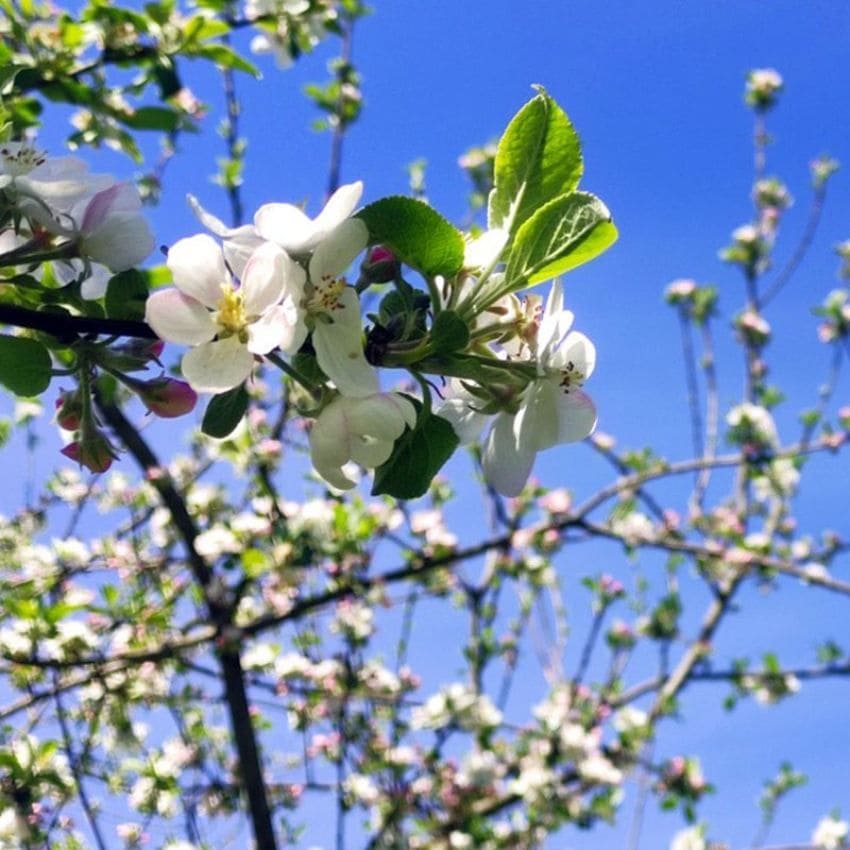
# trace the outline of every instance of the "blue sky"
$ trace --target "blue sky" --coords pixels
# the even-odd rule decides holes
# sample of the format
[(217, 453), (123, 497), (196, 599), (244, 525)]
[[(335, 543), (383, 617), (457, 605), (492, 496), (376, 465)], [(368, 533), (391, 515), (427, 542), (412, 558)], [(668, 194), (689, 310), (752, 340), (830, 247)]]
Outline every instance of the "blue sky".
[[(601, 196), (613, 212), (622, 237), (603, 258), (567, 276), (567, 302), (599, 349), (599, 369), (587, 387), (600, 409), (600, 428), (635, 448), (652, 443), (674, 458), (687, 455), (689, 445), (677, 324), (660, 297), (664, 284), (681, 276), (718, 284), (721, 294), (720, 335), (742, 301), (742, 281), (715, 256), (733, 228), (749, 219), (752, 174), (751, 117), (741, 101), (745, 74), (752, 67), (776, 67), (785, 77), (786, 90), (768, 123), (774, 139), (767, 170), (784, 178), (796, 199), (781, 232), (777, 260), (789, 257), (806, 218), (809, 160), (825, 152), (850, 165), (846, 94), (850, 89), (850, 10), (842, 0), (654, 0), (614, 2), (435, 0), (420, 3), (375, 0), (375, 14), (359, 23), (353, 57), (364, 78), (365, 112), (345, 143), (343, 180), (364, 179), (367, 200), (407, 190), (406, 163), (425, 156), (430, 201), (449, 218), (462, 219), (467, 186), (455, 161), (466, 148), (497, 136), (537, 83), (544, 84), (570, 115), (584, 142), (585, 187)], [(847, 688), (832, 683), (809, 685), (798, 699), (769, 711), (749, 702), (730, 717), (721, 710), (719, 693), (699, 684), (685, 694), (688, 724), (670, 723), (660, 737), (659, 751), (703, 752), (707, 775), (722, 791), (705, 806), (717, 836), (746, 847), (759, 822), (755, 802), (761, 781), (774, 773), (785, 756), (813, 777), (781, 813), (774, 837), (805, 840), (816, 820), (836, 804), (850, 816), (850, 742), (846, 733)], [(315, 213), (327, 179), (328, 137), (308, 131), (315, 112), (299, 93), (304, 82), (324, 78), (325, 47), (290, 72), (278, 75), (270, 60), (263, 60), (264, 81), (237, 80), (244, 101), (243, 130), (250, 143), (244, 198), (247, 211), (267, 201), (306, 199)], [(850, 236), (850, 178), (842, 170), (832, 184), (822, 227), (803, 270), (767, 315), (777, 335), (772, 373), (790, 399), (776, 412), (784, 437), (794, 438), (796, 411), (814, 404), (828, 355), (816, 340), (810, 308), (838, 283), (832, 245)], [(731, 632), (761, 649), (777, 646), (788, 661), (809, 662), (815, 640), (848, 638), (845, 613), (837, 598), (785, 586), (762, 600), (755, 593)], [(162, 206), (151, 215), (160, 241), (171, 242), (198, 229), (182, 197), (190, 190), (224, 218), (228, 210), (222, 193), (205, 179), (221, 149), (213, 130), (221, 98), (211, 80), (199, 76), (193, 83), (213, 108), (204, 134), (182, 140), (183, 154), (169, 167)], [(802, 489), (801, 525), (832, 526), (850, 537), (846, 511), (848, 464), (819, 464), (818, 486)], [(548, 456), (543, 478), (548, 484), (564, 483), (586, 493), (601, 471), (582, 448), (571, 447)], [(625, 847), (629, 805), (619, 831), (602, 829), (591, 837), (570, 834), (552, 843), (556, 848)], [(665, 848), (679, 821), (649, 804), (642, 848)], [(742, 373), (735, 353), (720, 357), (722, 410), (740, 398)], [(130, 166), (116, 155), (104, 154), (97, 168), (130, 174)], [(727, 657), (736, 654), (732, 638), (719, 642)], [(850, 403), (846, 374), (837, 400)], [(586, 559), (575, 556), (575, 569), (586, 568)], [(62, 137), (54, 125), (44, 139)], [(640, 560), (649, 572), (656, 562)]]

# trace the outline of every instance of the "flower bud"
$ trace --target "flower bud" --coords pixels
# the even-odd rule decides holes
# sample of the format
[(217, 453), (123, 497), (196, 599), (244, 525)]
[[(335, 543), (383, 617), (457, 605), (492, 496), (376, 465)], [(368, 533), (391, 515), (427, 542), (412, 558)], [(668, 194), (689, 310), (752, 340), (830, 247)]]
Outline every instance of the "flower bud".
[(94, 428), (90, 434), (66, 445), (61, 451), (62, 454), (95, 473), (106, 472), (117, 457), (109, 441), (102, 432)]
[(400, 271), (400, 265), (398, 259), (389, 249), (382, 245), (375, 245), (368, 250), (360, 269), (361, 277), (370, 284), (391, 282), (397, 277)]
[(161, 377), (147, 382), (133, 382), (130, 386), (149, 410), (156, 415), (165, 418), (175, 418), (186, 414), (192, 411), (196, 405), (198, 396), (188, 383), (178, 380), (165, 377)]
[(56, 415), (56, 421), (60, 428), (70, 431), (78, 430), (81, 422), (82, 406), (78, 390), (72, 392), (64, 392), (57, 398), (55, 403)]

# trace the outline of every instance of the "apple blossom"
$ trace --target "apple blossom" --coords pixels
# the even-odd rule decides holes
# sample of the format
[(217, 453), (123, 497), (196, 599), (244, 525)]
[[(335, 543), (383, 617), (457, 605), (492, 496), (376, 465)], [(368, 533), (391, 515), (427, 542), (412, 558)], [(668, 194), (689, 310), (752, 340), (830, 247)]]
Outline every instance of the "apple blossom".
[[(538, 452), (555, 445), (585, 439), (596, 425), (596, 412), (592, 401), (580, 388), (595, 366), (595, 347), (585, 335), (570, 330), (574, 314), (563, 309), (563, 291), (559, 280), (553, 285), (541, 318), (535, 296), (528, 298), (524, 312), (524, 326), (520, 326), (517, 338), (505, 345), (510, 359), (534, 366), (537, 374), (519, 395), (515, 403), (497, 414), (484, 444), (482, 462), (485, 477), (499, 493), (509, 496), (516, 496), (525, 484)], [(476, 411), (480, 400), (455, 386), (455, 397), (446, 401), (437, 412), (451, 422), (462, 442), (470, 442), (486, 424), (486, 417)]]
[(300, 299), (305, 277), (303, 270), (275, 245), (266, 242), (254, 252), (246, 264), (239, 286), (233, 281), (219, 244), (209, 236), (201, 234), (178, 241), (170, 250), (167, 261), (177, 288), (153, 293), (146, 303), (146, 320), (161, 339), (195, 346), (182, 359), (183, 376), (196, 391), (220, 393), (239, 385), (249, 377), (253, 368), (255, 354), (266, 354), (278, 347), (288, 349), (296, 332), (297, 316), (295, 301)]
[(820, 820), (811, 836), (811, 842), (814, 847), (824, 850), (836, 850), (847, 847), (847, 840), (850, 833), (850, 826), (847, 821), (840, 820), (834, 816), (829, 816)]
[(370, 396), (355, 398), (343, 396), (337, 397), (322, 411), (312, 427), (309, 440), (312, 463), (319, 475), (332, 486), (342, 490), (350, 489), (356, 483), (345, 475), (343, 468), (350, 460), (368, 468), (377, 468), (390, 457), (395, 442), (407, 427), (414, 428), (416, 421), (416, 411), (411, 401), (396, 393), (377, 393)]
[(203, 208), (199, 201), (193, 195), (189, 194), (187, 200), (195, 215), (203, 226), (222, 241), (224, 255), (226, 263), (236, 277), (241, 277), (245, 266), (252, 253), (263, 244), (264, 240), (257, 234), (255, 228), (251, 225), (245, 225), (234, 228), (227, 227), (221, 220)]

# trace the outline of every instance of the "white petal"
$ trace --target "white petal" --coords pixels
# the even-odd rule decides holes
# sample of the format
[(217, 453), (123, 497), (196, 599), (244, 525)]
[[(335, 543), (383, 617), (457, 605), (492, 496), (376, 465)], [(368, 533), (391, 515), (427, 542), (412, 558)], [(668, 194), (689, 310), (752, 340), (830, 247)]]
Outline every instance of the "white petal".
[(247, 314), (251, 316), (261, 316), (263, 312), (281, 301), (284, 295), (284, 259), (286, 255), (280, 247), (270, 242), (264, 242), (257, 250), (253, 252), (245, 267), (241, 283), (241, 289)]
[(447, 420), (452, 426), (462, 445), (466, 445), (476, 441), (479, 437), (489, 417), (472, 409), (469, 401), (459, 398), (449, 398), (436, 408), (435, 414)]
[(372, 437), (355, 435), (352, 444), (352, 460), (364, 467), (374, 469), (382, 465), (391, 456), (394, 445), (394, 440), (385, 440)]
[(544, 311), (544, 318), (547, 316), (556, 316), (564, 312), (564, 297), (562, 280), (559, 278), (552, 283)]
[(355, 483), (343, 474), (342, 467), (350, 458), (350, 439), (345, 414), (344, 399), (338, 399), (324, 409), (311, 428), (309, 439), (311, 458), (314, 467), (321, 477), (333, 486), (341, 490), (351, 489)]
[(379, 384), (376, 370), (366, 361), (361, 340), (362, 332), (358, 298), (353, 289), (347, 286), (341, 294), (339, 300), (342, 306), (331, 313), (332, 322), (328, 323), (319, 319), (315, 325), (312, 339), (319, 365), (343, 395), (358, 397), (368, 396), (378, 392)]
[(265, 242), (257, 235), (252, 226), (247, 225), (234, 231), (223, 243), (223, 251), (226, 262), (231, 271), (237, 278), (241, 278), (248, 260), (253, 252)]
[(90, 300), (96, 300), (105, 296), (108, 287), (108, 283), (112, 275), (108, 268), (99, 264), (92, 264), (90, 271), (90, 275), (82, 282), (80, 292), (83, 299)]
[(155, 247), (155, 241), (147, 221), (137, 213), (119, 213), (108, 216), (100, 226), (80, 240), (80, 249), (81, 253), (106, 266), (115, 273), (135, 267), (148, 257)]
[(595, 406), (591, 398), (585, 393), (579, 390), (572, 390), (568, 394), (564, 393), (559, 397), (558, 424), (558, 435), (557, 444), (580, 441), (590, 435), (595, 428), (597, 421), (597, 414)]
[(355, 258), (365, 247), (368, 241), (368, 229), (360, 219), (348, 219), (327, 236), (315, 250), (309, 265), (311, 282), (320, 286), (323, 278), (336, 279), (345, 272)]
[(534, 452), (558, 443), (559, 410), (558, 403), (563, 391), (556, 379), (534, 381), (526, 389), (522, 406), (514, 419), (514, 434), (518, 445), (530, 447)]
[(229, 283), (230, 279), (219, 244), (210, 235), (201, 234), (180, 240), (168, 250), (167, 265), (171, 271), (175, 286), (182, 292), (214, 310), (218, 305), (222, 295), (222, 285)]
[(535, 451), (526, 445), (517, 445), (514, 436), (513, 417), (507, 414), (499, 414), (484, 444), (482, 456), (482, 464), (485, 478), (499, 493), (510, 497), (518, 495), (526, 483), (535, 459)]
[(319, 215), (314, 221), (315, 228), (320, 234), (324, 235), (332, 231), (349, 217), (356, 207), (362, 195), (364, 184), (360, 181), (340, 186), (327, 202)]
[(175, 288), (156, 292), (150, 295), (146, 303), (145, 319), (160, 339), (187, 345), (197, 345), (212, 340), (217, 331), (217, 326), (208, 310), (196, 300), (184, 295)]
[[(571, 332), (566, 337), (551, 358), (549, 364), (553, 368), (563, 370), (576, 371), (585, 379), (590, 377), (594, 370), (596, 359), (596, 352), (594, 344), (583, 334), (579, 332)], [(573, 370), (569, 369), (571, 363)]]
[(307, 336), (307, 327), (292, 300), (287, 298), (284, 303), (271, 308), (264, 313), (261, 318), (248, 326), (248, 350), (256, 354), (266, 354), (277, 347), (287, 353), (294, 353), (300, 348)]
[[(407, 425), (407, 417), (400, 406), (390, 394), (380, 394), (360, 399), (350, 405), (349, 426), (353, 433), (372, 437), (379, 440), (393, 442), (402, 435)], [(412, 404), (408, 403), (412, 409)]]
[(313, 221), (300, 209), (290, 204), (273, 203), (261, 206), (255, 215), (254, 222), (257, 233), (264, 239), (275, 242), (290, 254), (299, 255), (310, 251), (318, 242)]
[(253, 355), (239, 341), (237, 337), (233, 336), (222, 340), (205, 343), (189, 351), (184, 355), (181, 365), (183, 376), (196, 391), (201, 392), (221, 393), (233, 388), (245, 381), (251, 374), (254, 362)]
[(466, 244), (464, 259), (464, 267), (470, 269), (486, 269), (494, 265), (505, 247), (509, 236), (508, 232), (498, 228), (495, 228), (484, 232)]
[(538, 332), (538, 362), (544, 369), (549, 367), (559, 347), (572, 326), (574, 319), (574, 314), (569, 311), (560, 311), (559, 313), (546, 315), (542, 318)]
[(201, 224), (205, 228), (218, 237), (223, 238), (231, 235), (234, 231), (225, 225), (222, 220), (205, 210), (196, 197), (191, 194), (187, 194), (187, 200), (193, 212)]

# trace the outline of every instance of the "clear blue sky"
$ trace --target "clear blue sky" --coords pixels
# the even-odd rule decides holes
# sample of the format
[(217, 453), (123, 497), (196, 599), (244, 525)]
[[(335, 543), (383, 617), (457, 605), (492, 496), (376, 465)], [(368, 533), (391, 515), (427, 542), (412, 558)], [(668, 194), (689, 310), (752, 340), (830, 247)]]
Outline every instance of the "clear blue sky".
[[(850, 83), (850, 7), (842, 0), (619, 0), (615, 2), (436, 0), (413, 2), (375, 0), (375, 14), (361, 23), (355, 36), (354, 58), (364, 77), (365, 113), (346, 141), (343, 177), (365, 180), (367, 200), (406, 190), (405, 164), (421, 156), (427, 158), (429, 198), (444, 214), (459, 220), (465, 209), (466, 185), (455, 160), (466, 147), (496, 137), (536, 83), (542, 83), (569, 113), (584, 142), (586, 188), (600, 195), (613, 212), (621, 240), (606, 256), (567, 278), (567, 302), (599, 349), (599, 369), (587, 387), (600, 407), (600, 429), (617, 434), (623, 445), (655, 445), (674, 458), (689, 452), (677, 324), (659, 294), (667, 282), (681, 275), (719, 284), (726, 320), (742, 301), (739, 276), (715, 258), (733, 228), (750, 218), (751, 119), (741, 100), (745, 74), (752, 67), (776, 67), (787, 81), (780, 107), (769, 117), (774, 144), (767, 169), (785, 178), (797, 200), (783, 227), (778, 259), (788, 258), (806, 217), (809, 159), (826, 151), (848, 165), (833, 181), (824, 222), (806, 266), (768, 315), (779, 339), (773, 375), (790, 397), (776, 415), (789, 439), (798, 409), (812, 405), (828, 359), (815, 338), (810, 308), (837, 284), (832, 245), (850, 236), (850, 137), (846, 104)], [(749, 702), (729, 717), (721, 710), (719, 692), (697, 685), (685, 694), (689, 724), (668, 724), (660, 739), (660, 751), (702, 752), (707, 775), (722, 791), (704, 807), (718, 837), (745, 848), (758, 825), (757, 797), (761, 780), (774, 774), (784, 756), (813, 776), (808, 787), (795, 793), (781, 813), (774, 837), (803, 841), (818, 818), (837, 804), (850, 816), (850, 738), (846, 731), (847, 688), (838, 684), (810, 684), (798, 699), (769, 711)], [(244, 196), (247, 211), (267, 201), (309, 199), (313, 212), (322, 199), (329, 140), (307, 130), (315, 113), (298, 92), (303, 82), (324, 78), (325, 48), (282, 76), (264, 59), (262, 83), (238, 79), (245, 104), (243, 131), (250, 141)], [(848, 638), (846, 610), (825, 594), (801, 595), (786, 584), (780, 592), (749, 604), (734, 633), (762, 649), (777, 647), (783, 660), (809, 662), (815, 640)], [(160, 242), (172, 241), (197, 229), (182, 197), (190, 190), (224, 218), (227, 208), (222, 193), (205, 180), (220, 149), (213, 131), (220, 97), (208, 80), (197, 79), (198, 91), (214, 108), (205, 134), (182, 140), (183, 154), (169, 168), (162, 207), (152, 214)], [(847, 536), (847, 463), (841, 476), (821, 476), (820, 487), (803, 489), (801, 523), (828, 523)], [(543, 480), (587, 489), (600, 472), (580, 447), (552, 454)], [(620, 829), (558, 838), (552, 848), (624, 847), (629, 805)], [(665, 848), (679, 821), (649, 805), (642, 848)], [(739, 399), (741, 380), (737, 359), (722, 358), (723, 409)], [(126, 161), (106, 154), (99, 167), (130, 173)], [(720, 643), (720, 654), (736, 652), (732, 640)], [(838, 399), (850, 403), (846, 375)], [(44, 138), (60, 137), (53, 127)]]

